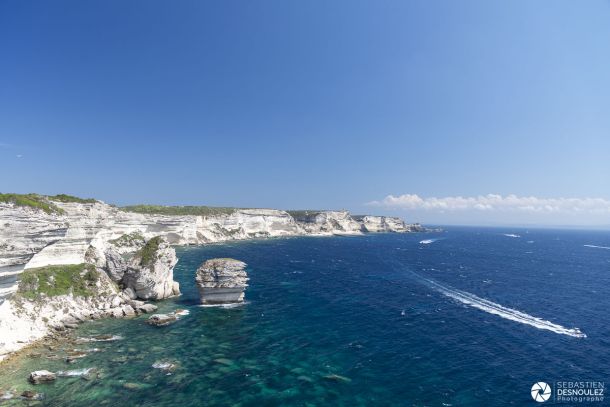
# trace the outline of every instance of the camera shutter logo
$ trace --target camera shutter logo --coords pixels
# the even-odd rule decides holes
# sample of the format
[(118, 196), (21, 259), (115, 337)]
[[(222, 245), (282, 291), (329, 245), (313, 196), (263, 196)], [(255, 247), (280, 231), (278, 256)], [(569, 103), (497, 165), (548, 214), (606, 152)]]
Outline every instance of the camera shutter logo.
[(531, 395), (533, 399), (537, 402), (545, 402), (550, 398), (551, 394), (551, 386), (544, 382), (537, 382), (532, 386), (531, 391)]

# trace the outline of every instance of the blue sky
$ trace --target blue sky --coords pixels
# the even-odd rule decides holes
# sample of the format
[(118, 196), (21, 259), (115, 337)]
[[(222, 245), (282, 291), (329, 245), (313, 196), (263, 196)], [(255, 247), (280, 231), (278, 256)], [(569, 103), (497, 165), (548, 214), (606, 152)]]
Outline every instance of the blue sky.
[(543, 199), (600, 198), (601, 211), (578, 215), (568, 223), (595, 224), (610, 218), (610, 140), (610, 3), (606, 1), (306, 1), (72, 1), (3, 1), (0, 10), (0, 192), (68, 193), (98, 198), (115, 204), (150, 203), (292, 208), (346, 208), (354, 211), (398, 214), (409, 219), (443, 223), (531, 222), (564, 224), (563, 211), (524, 218), (517, 211), (487, 211), (484, 217), (474, 208), (442, 210), (406, 199), (388, 204), (387, 196), (417, 195), (421, 199), (510, 195)]

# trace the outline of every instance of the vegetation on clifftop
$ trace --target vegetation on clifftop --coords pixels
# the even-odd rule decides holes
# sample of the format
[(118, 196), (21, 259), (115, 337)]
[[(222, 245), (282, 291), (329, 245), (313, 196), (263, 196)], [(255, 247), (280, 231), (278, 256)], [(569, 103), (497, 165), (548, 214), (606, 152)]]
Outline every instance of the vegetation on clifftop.
[(317, 210), (287, 210), (286, 212), (296, 219), (306, 219), (314, 217), (322, 212), (323, 211)]
[(65, 203), (94, 203), (99, 202), (95, 199), (91, 198), (86, 198), (86, 199), (78, 197), (65, 194), (60, 194), (53, 196), (49, 196), (49, 199)]
[(36, 299), (44, 295), (50, 297), (65, 295), (71, 293), (75, 296), (82, 296), (87, 297), (94, 294), (95, 284), (100, 277), (99, 273), (92, 264), (83, 264), (73, 265), (57, 265), (28, 269), (21, 274), (17, 294), (28, 299)]
[(0, 202), (7, 203), (11, 203), (17, 206), (34, 208), (35, 209), (39, 209), (49, 214), (55, 213), (60, 214), (64, 213), (64, 211), (49, 201), (48, 198), (42, 195), (34, 194), (28, 194), (0, 193)]
[(160, 243), (162, 238), (158, 236), (151, 239), (145, 244), (143, 248), (139, 250), (136, 254), (136, 256), (140, 257), (140, 265), (147, 266), (151, 264), (156, 258), (156, 254), (159, 248)]
[(198, 206), (173, 206), (151, 205), (134, 205), (132, 206), (127, 206), (120, 208), (125, 211), (137, 213), (148, 214), (173, 215), (186, 215), (205, 216), (220, 215), (225, 214), (230, 215), (240, 208), (222, 207)]
[(112, 244), (119, 247), (127, 247), (140, 246), (145, 244), (145, 239), (141, 232), (135, 231), (128, 234), (124, 234), (118, 238), (108, 241)]

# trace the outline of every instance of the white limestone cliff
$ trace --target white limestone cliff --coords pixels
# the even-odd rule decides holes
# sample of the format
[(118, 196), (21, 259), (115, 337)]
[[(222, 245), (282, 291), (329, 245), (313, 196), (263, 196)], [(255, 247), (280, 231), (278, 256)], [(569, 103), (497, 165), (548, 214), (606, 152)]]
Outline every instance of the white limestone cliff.
[(245, 270), (246, 264), (241, 261), (229, 258), (218, 258), (206, 260), (198, 269), (195, 278), (197, 287), (200, 295), (201, 304), (213, 305), (243, 303), (244, 299), (244, 292), (247, 286), (248, 277)]
[(355, 218), (361, 223), (364, 232), (421, 232), (425, 230), (418, 224), (406, 224), (402, 219), (397, 217), (375, 216), (368, 215)]
[[(401, 219), (369, 216), (354, 218), (346, 211), (324, 211), (292, 213), (271, 209), (237, 209), (229, 213), (205, 216), (144, 214), (129, 212), (99, 201), (86, 203), (53, 201), (59, 211), (48, 213), (42, 210), (0, 202), (0, 327), (3, 337), (0, 341), (0, 360), (6, 355), (46, 335), (59, 320), (68, 316), (54, 310), (60, 302), (71, 315), (80, 315), (79, 312), (92, 314), (108, 295), (121, 295), (122, 301), (141, 299), (160, 299), (179, 294), (179, 287), (173, 280), (173, 268), (176, 263), (175, 250), (169, 245), (197, 245), (243, 239), (311, 235), (358, 235), (364, 232), (406, 232), (419, 230), (417, 225), (406, 225)], [(100, 292), (96, 301), (64, 296), (56, 298), (38, 309), (39, 315), (32, 320), (20, 318), (17, 305), (10, 297), (17, 291), (21, 273), (25, 270), (55, 265), (74, 265), (83, 263), (92, 264), (112, 283)], [(160, 238), (159, 250), (151, 264), (143, 265), (138, 254), (145, 244), (155, 238)], [(134, 308), (130, 306), (126, 309), (114, 310), (109, 314), (117, 316), (131, 314)], [(123, 306), (122, 302), (115, 301), (114, 308)], [(106, 292), (119, 287), (125, 291)]]

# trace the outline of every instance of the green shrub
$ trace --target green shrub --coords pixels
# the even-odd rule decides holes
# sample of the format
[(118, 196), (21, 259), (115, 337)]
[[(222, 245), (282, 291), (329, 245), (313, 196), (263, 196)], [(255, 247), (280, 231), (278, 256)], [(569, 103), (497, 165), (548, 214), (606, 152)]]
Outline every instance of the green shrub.
[(4, 194), (0, 193), (0, 202), (8, 203), (12, 203), (17, 206), (29, 207), (42, 210), (47, 213), (52, 214), (52, 213), (61, 214), (65, 212), (63, 210), (52, 203), (44, 196), (36, 194), (20, 194), (8, 193)]
[(307, 220), (312, 219), (316, 216), (322, 212), (323, 211), (317, 210), (287, 210), (286, 212), (292, 216), (295, 220)]
[(147, 266), (151, 264), (156, 258), (156, 254), (159, 248), (161, 241), (161, 237), (157, 236), (149, 240), (142, 249), (139, 250), (135, 255), (140, 258), (140, 266)]
[(91, 296), (94, 292), (95, 284), (98, 280), (100, 275), (93, 265), (84, 263), (75, 265), (56, 265), (30, 269), (25, 270), (20, 276), (17, 294), (29, 299), (35, 299), (41, 297), (42, 295), (50, 297), (65, 295), (71, 293), (75, 296)]
[(145, 238), (139, 231), (135, 231), (128, 234), (124, 234), (118, 238), (109, 241), (110, 243), (120, 247), (129, 247), (139, 245), (145, 243)]
[(125, 211), (137, 213), (148, 214), (173, 215), (184, 215), (207, 216), (220, 215), (225, 214), (230, 215), (240, 208), (222, 207), (196, 206), (172, 206), (150, 205), (134, 205), (132, 206), (127, 206), (120, 208)]
[(78, 197), (65, 194), (60, 194), (53, 196), (49, 196), (49, 199), (65, 203), (95, 203), (98, 201), (95, 199), (89, 198), (85, 199)]

